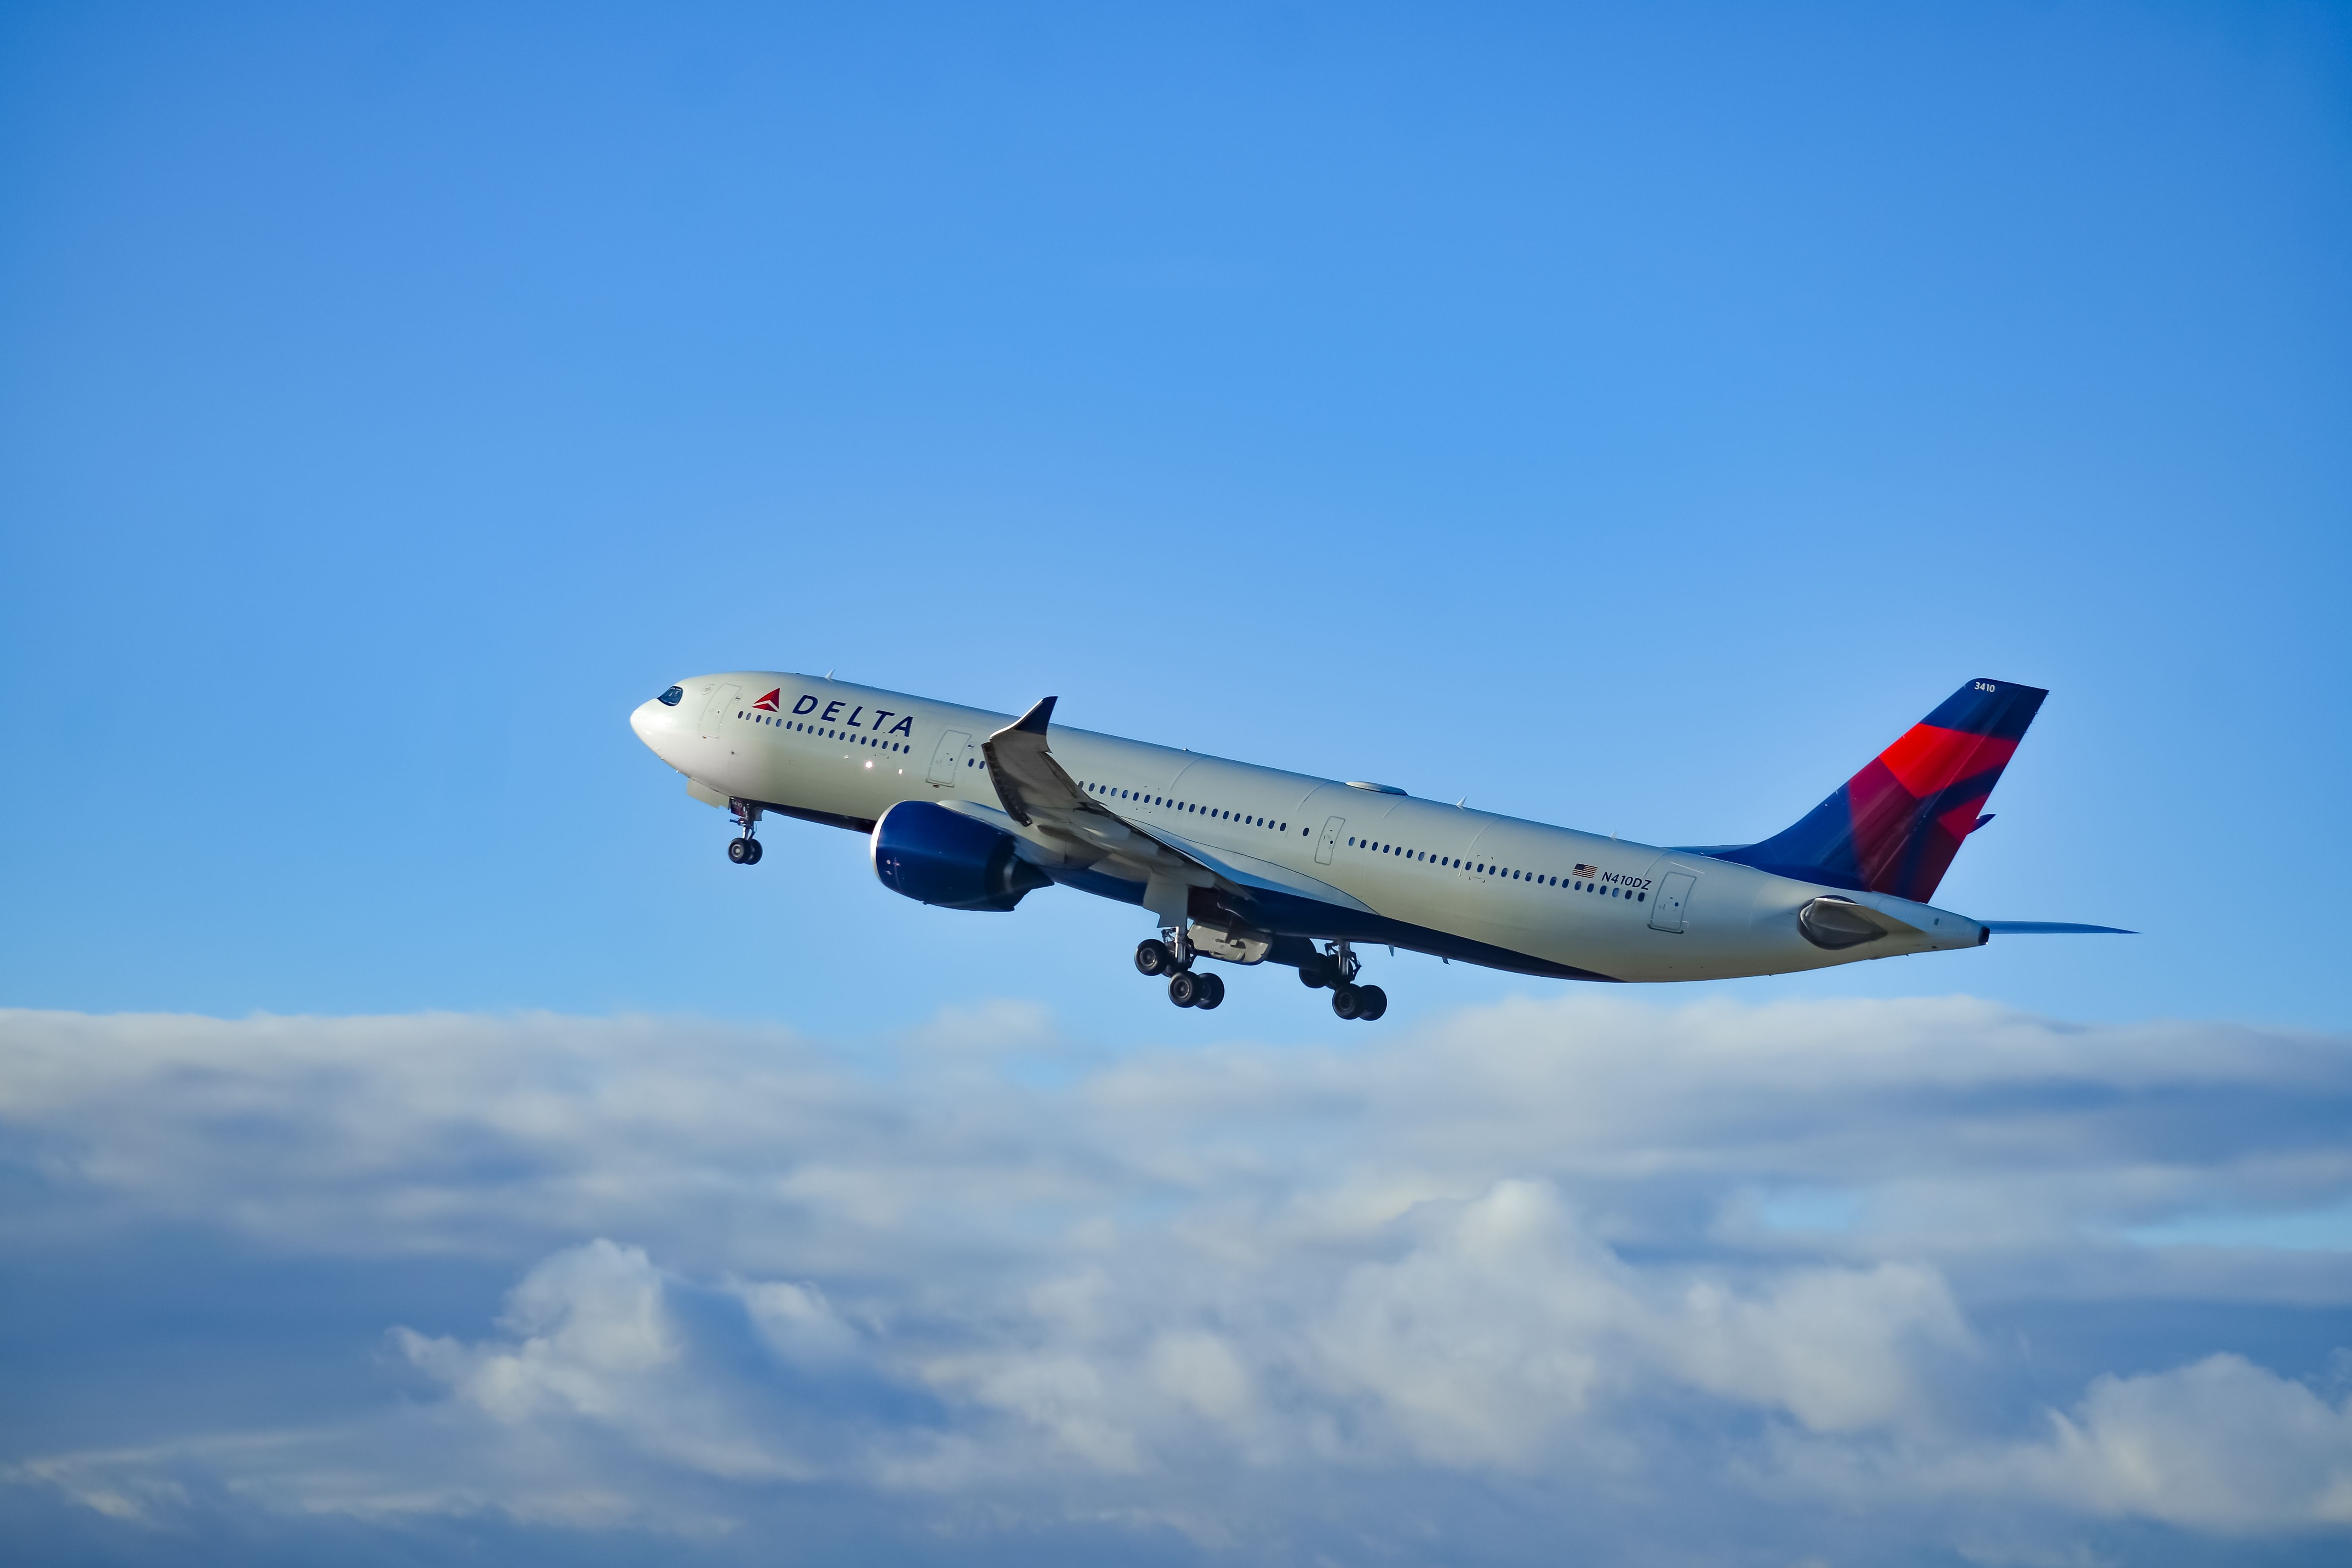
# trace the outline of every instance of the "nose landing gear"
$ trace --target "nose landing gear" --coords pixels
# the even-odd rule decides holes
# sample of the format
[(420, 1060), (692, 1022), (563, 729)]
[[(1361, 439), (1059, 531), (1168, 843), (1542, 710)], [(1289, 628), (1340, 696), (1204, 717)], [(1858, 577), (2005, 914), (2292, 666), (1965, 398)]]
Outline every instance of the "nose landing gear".
[(747, 802), (738, 800), (729, 803), (741, 828), (740, 835), (729, 842), (727, 852), (730, 862), (743, 865), (758, 864), (763, 852), (761, 846), (753, 836), (761, 813), (761, 808)]

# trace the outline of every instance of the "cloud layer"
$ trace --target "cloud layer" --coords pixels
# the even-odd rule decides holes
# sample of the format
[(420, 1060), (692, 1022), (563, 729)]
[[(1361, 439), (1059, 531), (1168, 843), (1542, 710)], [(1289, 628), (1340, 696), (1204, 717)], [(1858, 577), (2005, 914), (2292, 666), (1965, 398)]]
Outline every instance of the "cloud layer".
[[(2201, 1025), (2073, 1027), (1966, 1000), (1673, 1008), (1580, 994), (1477, 1012), (1340, 1052), (1253, 1045), (1113, 1050), (1062, 1038), (1034, 1011), (985, 1007), (851, 1053), (791, 1036), (661, 1020), (0, 1016), (0, 1129), (19, 1198), (5, 1211), (11, 1254), (94, 1294), (162, 1247), (236, 1301), (205, 1346), (243, 1371), (333, 1394), (251, 1398), (235, 1419), (153, 1386), (98, 1399), (102, 1358), (137, 1352), (100, 1310), (9, 1346), (64, 1364), (53, 1400), (6, 1426), (11, 1497), (46, 1538), (158, 1555), (210, 1529), (316, 1546), (308, 1531), (357, 1531), (394, 1554), (492, 1530), (559, 1555), (586, 1542), (762, 1557), (782, 1541), (885, 1541), (903, 1558), (1137, 1554), (1263, 1561), (1549, 1559), (1570, 1544), (1622, 1560), (1959, 1553), (1976, 1561), (2336, 1555), (2352, 1532), (2352, 1228), (2331, 1221), (2352, 1189), (2352, 1057), (2341, 1040)], [(313, 1344), (237, 1333), (275, 1298), (287, 1321), (330, 1326)]]

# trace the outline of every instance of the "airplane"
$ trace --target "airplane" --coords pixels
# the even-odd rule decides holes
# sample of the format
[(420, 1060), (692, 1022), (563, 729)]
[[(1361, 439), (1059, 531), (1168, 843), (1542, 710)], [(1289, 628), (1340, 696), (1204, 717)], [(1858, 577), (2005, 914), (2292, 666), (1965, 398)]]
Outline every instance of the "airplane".
[(1053, 724), (1053, 696), (1017, 717), (825, 679), (782, 672), (733, 672), (675, 683), (631, 712), (631, 728), (700, 801), (731, 814), (730, 861), (759, 863), (758, 825), (767, 814), (865, 833), (877, 878), (894, 893), (951, 910), (1010, 912), (1030, 893), (1055, 884), (1141, 907), (1159, 925), (1133, 958), (1180, 1008), (1213, 1009), (1224, 1000), (1224, 980), (1199, 962), (1290, 967), (1344, 1019), (1379, 1019), (1387, 993), (1361, 977), (1363, 946), (1387, 946), (1525, 974), (1580, 981), (1671, 982), (1776, 974), (1865, 960), (1984, 945), (1997, 932), (2130, 932), (2068, 922), (1976, 920), (1928, 903), (1963, 841), (1993, 819), (1981, 809), (2047, 694), (2044, 689), (1971, 679), (1790, 828), (1753, 844), (1664, 847), (1417, 798), (1389, 784), (1328, 779)]

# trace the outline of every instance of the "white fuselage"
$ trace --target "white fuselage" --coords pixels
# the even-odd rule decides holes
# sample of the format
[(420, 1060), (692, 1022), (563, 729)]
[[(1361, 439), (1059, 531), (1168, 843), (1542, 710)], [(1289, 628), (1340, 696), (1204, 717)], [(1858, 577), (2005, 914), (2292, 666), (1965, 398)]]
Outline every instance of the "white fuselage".
[[(1885, 895), (1824, 888), (1691, 851), (1655, 847), (1414, 798), (1408, 795), (1055, 725), (1048, 736), (1054, 759), (1114, 814), (1265, 885), (1323, 902), (1360, 921), (1367, 910), (1401, 929), (1372, 939), (1460, 955), (1460, 948), (1413, 940), (1416, 930), (1612, 980), (1649, 982), (1720, 978), (1811, 969), (1863, 959), (1979, 945), (1986, 928), (1956, 913)], [(1053, 843), (1004, 814), (980, 748), (1011, 716), (837, 681), (787, 673), (747, 672), (692, 679), (675, 706), (649, 700), (631, 715), (636, 734), (711, 805), (737, 802), (866, 828), (900, 801), (936, 800), (1020, 837), (1022, 853), (1050, 871), (1073, 872)], [(1796, 911), (1825, 893), (1891, 916), (1892, 934), (1837, 952), (1814, 945), (1800, 931)], [(751, 706), (773, 689), (777, 712)]]

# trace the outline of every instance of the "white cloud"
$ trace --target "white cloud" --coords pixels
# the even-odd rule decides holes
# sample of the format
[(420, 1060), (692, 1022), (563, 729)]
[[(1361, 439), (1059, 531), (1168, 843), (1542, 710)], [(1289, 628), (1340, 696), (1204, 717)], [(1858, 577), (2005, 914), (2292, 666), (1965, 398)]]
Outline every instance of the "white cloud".
[[(212, 1488), (294, 1515), (465, 1516), (738, 1533), (785, 1489), (816, 1487), (920, 1517), (1124, 1523), (1243, 1552), (1340, 1518), (1443, 1507), (1446, 1486), (1507, 1484), (1583, 1521), (1616, 1518), (1633, 1540), (1677, 1530), (1704, 1555), (1709, 1517), (1805, 1541), (1808, 1498), (1874, 1520), (1891, 1541), (1962, 1541), (1936, 1510), (2008, 1510), (2018, 1561), (2072, 1551), (2067, 1533), (2116, 1519), (2222, 1534), (2352, 1524), (2346, 1408), (2277, 1371), (2185, 1342), (2153, 1366), (2084, 1365), (2059, 1388), (2015, 1335), (1982, 1326), (2021, 1300), (2097, 1313), (2168, 1294), (2296, 1309), (2352, 1300), (2352, 1257), (2336, 1250), (2143, 1247), (2127, 1233), (2182, 1214), (2325, 1208), (2352, 1191), (2352, 1062), (2340, 1040), (2192, 1026), (2063, 1026), (1964, 1000), (1668, 1009), (1585, 994), (1488, 1010), (1338, 1052), (1241, 1047), (1117, 1053), (1063, 1039), (1027, 1009), (974, 1008), (856, 1062), (788, 1035), (655, 1020), (0, 1018), (0, 1136), (37, 1196), (0, 1211), (0, 1237), (17, 1249), (103, 1250), (168, 1227), (336, 1267), (459, 1260), (509, 1269), (504, 1314), (434, 1331), (382, 1320), (413, 1383), (325, 1427), (203, 1431), (168, 1441), (31, 1452), (14, 1473), (100, 1511), (153, 1516)], [(1686, 1500), (1669, 1520), (1638, 1500), (1651, 1486)]]
[(2133, 1515), (2198, 1528), (2245, 1532), (2352, 1523), (2352, 1400), (2331, 1405), (2303, 1384), (2283, 1379), (2237, 1355), (2219, 1354), (2158, 1374), (2098, 1377), (2072, 1413), (2051, 1415), (2052, 1434), (2045, 1442), (2013, 1449), (2002, 1461), (2019, 1483), (2060, 1502), (2105, 1514)]

